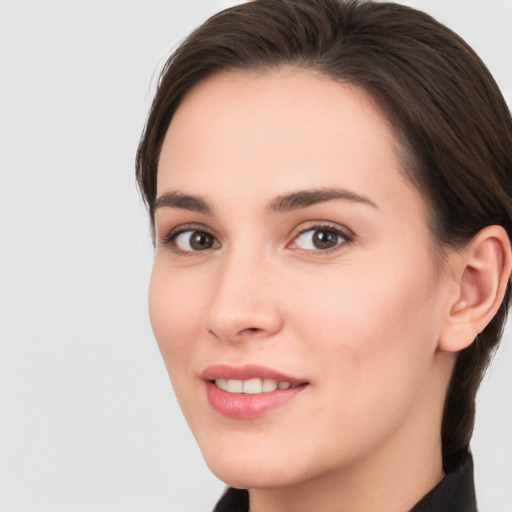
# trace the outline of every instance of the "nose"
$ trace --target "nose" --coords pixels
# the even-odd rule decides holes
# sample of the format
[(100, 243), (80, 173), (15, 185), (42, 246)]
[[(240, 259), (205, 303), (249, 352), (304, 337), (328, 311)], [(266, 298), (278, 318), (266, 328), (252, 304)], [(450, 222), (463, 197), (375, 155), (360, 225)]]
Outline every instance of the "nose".
[(275, 286), (275, 273), (270, 262), (266, 261), (262, 255), (253, 254), (239, 255), (232, 254), (221, 263), (217, 273), (211, 301), (204, 317), (206, 330), (218, 339), (230, 342), (236, 342), (246, 339), (264, 339), (272, 336), (281, 330), (283, 321), (279, 308), (279, 301)]

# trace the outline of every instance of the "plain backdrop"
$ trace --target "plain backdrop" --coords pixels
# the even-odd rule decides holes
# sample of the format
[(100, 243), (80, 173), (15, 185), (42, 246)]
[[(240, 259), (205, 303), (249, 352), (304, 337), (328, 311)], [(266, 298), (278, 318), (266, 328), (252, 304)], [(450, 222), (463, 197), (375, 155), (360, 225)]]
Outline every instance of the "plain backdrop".
[[(1, 251), (0, 396), (0, 511), (5, 512), (194, 512), (210, 510), (225, 486), (209, 473), (177, 406), (149, 324), (147, 309), (147, 288), (152, 256), (147, 217), (136, 191), (134, 177), (134, 154), (162, 63), (180, 39), (212, 13), (235, 3), (216, 0), (138, 0), (0, 0)], [(478, 494), (482, 512), (512, 512), (512, 335), (509, 328), (479, 395), (477, 425), (473, 444)], [(512, 102), (512, 0), (421, 0), (403, 2), (427, 10), (461, 34), (478, 51)]]

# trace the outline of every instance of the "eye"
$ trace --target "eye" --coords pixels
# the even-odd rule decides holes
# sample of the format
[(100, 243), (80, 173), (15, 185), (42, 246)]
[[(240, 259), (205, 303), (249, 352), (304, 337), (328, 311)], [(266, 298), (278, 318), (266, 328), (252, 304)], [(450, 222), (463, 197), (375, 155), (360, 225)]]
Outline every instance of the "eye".
[(351, 238), (340, 230), (330, 226), (319, 226), (302, 231), (294, 240), (292, 246), (303, 250), (322, 251), (328, 251), (334, 249), (343, 243), (351, 241)]
[(193, 252), (206, 250), (219, 247), (219, 244), (213, 235), (204, 231), (190, 229), (172, 234), (164, 243), (173, 245), (178, 251), (185, 252)]

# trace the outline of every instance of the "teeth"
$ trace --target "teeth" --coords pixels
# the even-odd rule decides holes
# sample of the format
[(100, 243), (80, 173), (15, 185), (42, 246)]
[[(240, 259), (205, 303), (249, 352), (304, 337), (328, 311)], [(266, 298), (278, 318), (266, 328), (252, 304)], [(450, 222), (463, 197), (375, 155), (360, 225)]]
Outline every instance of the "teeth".
[(242, 393), (243, 391), (243, 381), (241, 380), (228, 380), (227, 382), (227, 386), (226, 391), (233, 393)]
[(227, 379), (216, 379), (215, 382), (216, 386), (223, 390), (227, 390)]
[(262, 380), (258, 378), (255, 378), (244, 381), (243, 382), (243, 392), (247, 394), (257, 394), (262, 393), (263, 389), (262, 388)]
[(270, 392), (275, 391), (278, 387), (278, 383), (276, 380), (272, 379), (264, 379), (262, 384), (262, 388), (263, 392)]
[(219, 388), (228, 392), (234, 393), (257, 394), (271, 392), (277, 390), (285, 390), (292, 387), (291, 383), (287, 382), (279, 382), (273, 379), (267, 379), (253, 378), (248, 380), (226, 379), (215, 379), (215, 385)]

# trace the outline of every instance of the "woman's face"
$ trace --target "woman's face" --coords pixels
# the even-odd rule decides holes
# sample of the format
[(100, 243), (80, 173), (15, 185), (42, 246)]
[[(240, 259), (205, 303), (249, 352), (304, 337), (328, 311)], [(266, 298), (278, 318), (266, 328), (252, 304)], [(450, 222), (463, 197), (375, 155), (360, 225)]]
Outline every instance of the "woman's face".
[(347, 470), (390, 453), (413, 451), (417, 438), (438, 440), (440, 416), (449, 367), (437, 347), (450, 285), (435, 265), (423, 198), (401, 173), (396, 144), (386, 120), (364, 91), (308, 71), (282, 70), (263, 74), (234, 73), (217, 75), (194, 87), (177, 110), (164, 141), (158, 168), (158, 196), (155, 216), (157, 241), (149, 300), (152, 325), (181, 407), (211, 469), (223, 480), (237, 487), (266, 487), (291, 485)]

